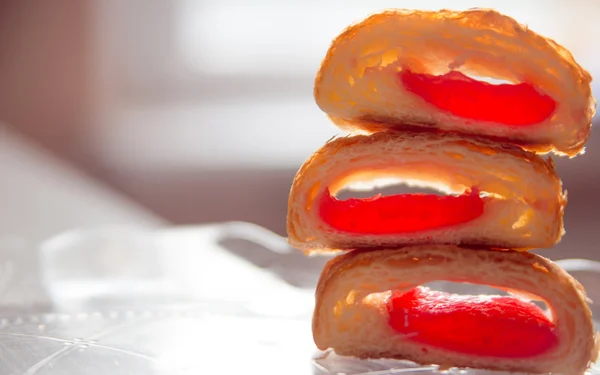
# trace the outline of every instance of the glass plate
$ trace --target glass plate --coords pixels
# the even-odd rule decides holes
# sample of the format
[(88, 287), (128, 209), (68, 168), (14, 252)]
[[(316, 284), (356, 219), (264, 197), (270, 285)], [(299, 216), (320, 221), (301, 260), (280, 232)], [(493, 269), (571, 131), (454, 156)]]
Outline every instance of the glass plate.
[[(343, 375), (442, 374), (435, 366), (421, 367), (406, 361), (386, 360), (362, 360), (338, 356), (331, 351), (319, 352), (312, 341), (310, 321), (313, 307), (314, 289), (326, 257), (307, 257), (288, 247), (284, 239), (257, 226), (244, 223), (228, 223), (215, 225), (148, 231), (123, 228), (98, 228), (72, 231), (49, 239), (37, 250), (0, 245), (0, 375), (102, 375), (106, 374), (175, 375), (182, 374)], [(584, 260), (569, 260), (559, 262), (583, 283), (592, 299), (597, 296), (600, 279), (600, 268), (597, 263)], [(449, 369), (445, 374), (500, 375), (499, 372)], [(596, 368), (589, 374), (600, 374)]]

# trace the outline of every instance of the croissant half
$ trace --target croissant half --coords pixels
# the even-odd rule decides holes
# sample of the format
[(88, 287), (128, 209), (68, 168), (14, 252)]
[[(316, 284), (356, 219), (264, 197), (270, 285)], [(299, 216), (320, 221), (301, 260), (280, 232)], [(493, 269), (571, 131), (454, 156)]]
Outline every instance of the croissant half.
[[(582, 151), (588, 138), (596, 104), (590, 88), (591, 76), (575, 60), (567, 50), (552, 40), (539, 35), (514, 20), (493, 10), (474, 9), (466, 11), (436, 11), (390, 10), (375, 14), (351, 26), (334, 40), (323, 61), (316, 79), (314, 93), (317, 104), (340, 127), (354, 131), (373, 132), (415, 127), (482, 135), (518, 144), (528, 150), (543, 153), (551, 151), (572, 156)], [(500, 84), (484, 82), (483, 78), (504, 81)]]
[[(563, 212), (566, 200), (561, 183), (550, 161), (516, 147), (458, 135), (403, 131), (396, 133), (381, 133), (342, 137), (329, 142), (312, 156), (297, 173), (289, 196), (287, 222), (288, 241), (295, 247), (309, 252), (359, 248), (388, 247), (410, 244), (434, 243), (484, 245), (488, 247), (527, 249), (553, 246), (563, 234)], [(392, 177), (416, 184), (432, 184), (451, 194), (445, 202), (442, 198), (415, 196), (416, 202), (407, 196), (385, 198), (401, 200), (394, 206), (387, 201), (377, 202), (377, 197), (351, 203), (333, 198), (339, 190), (352, 183)], [(360, 221), (370, 229), (362, 230), (354, 220)], [(372, 205), (379, 205), (379, 209), (369, 210)], [(339, 215), (331, 219), (326, 215)], [(467, 217), (473, 209), (476, 213)]]
[[(368, 358), (395, 358), (411, 360), (421, 364), (438, 364), (447, 367), (471, 367), (530, 373), (583, 374), (590, 363), (596, 360), (598, 347), (584, 290), (577, 281), (548, 259), (526, 252), (475, 250), (465, 251), (454, 246), (429, 245), (387, 250), (359, 250), (343, 254), (329, 261), (320, 277), (316, 293), (316, 305), (313, 320), (313, 334), (316, 345), (322, 350), (333, 348), (337, 354)], [(553, 338), (536, 342), (535, 337), (518, 341), (523, 329), (512, 332), (506, 330), (494, 331), (492, 337), (477, 338), (482, 332), (454, 332), (453, 338), (470, 337), (474, 342), (462, 343), (463, 348), (453, 349), (459, 344), (451, 341), (444, 346), (439, 337), (443, 336), (444, 328), (435, 329), (437, 343), (427, 342), (426, 332), (412, 331), (424, 312), (407, 314), (401, 323), (402, 333), (392, 327), (389, 306), (392, 293), (404, 293), (419, 285), (438, 280), (488, 285), (501, 289), (520, 292), (546, 302), (551, 316), (541, 316), (540, 321), (547, 319), (553, 323), (545, 332)], [(457, 325), (465, 311), (443, 312), (451, 310), (448, 302), (434, 306), (436, 310), (435, 319), (450, 319)], [(517, 335), (516, 347), (521, 345), (522, 356), (515, 352), (510, 355), (500, 352), (514, 350), (509, 345), (493, 348), (504, 340), (511, 340), (510, 335)], [(528, 302), (512, 297), (504, 297), (501, 301), (524, 309), (541, 310)], [(475, 353), (471, 350), (489, 350), (501, 350), (498, 355)], [(495, 324), (494, 318), (487, 317), (481, 331), (489, 331), (487, 324)], [(518, 308), (516, 319), (525, 318), (524, 327), (531, 323)], [(470, 319), (467, 325), (472, 326), (472, 319), (478, 320), (476, 313), (466, 312)], [(531, 346), (541, 345), (546, 348), (535, 353)], [(480, 295), (480, 305), (490, 301)], [(528, 328), (536, 332), (541, 323)], [(448, 294), (449, 299), (459, 298)]]

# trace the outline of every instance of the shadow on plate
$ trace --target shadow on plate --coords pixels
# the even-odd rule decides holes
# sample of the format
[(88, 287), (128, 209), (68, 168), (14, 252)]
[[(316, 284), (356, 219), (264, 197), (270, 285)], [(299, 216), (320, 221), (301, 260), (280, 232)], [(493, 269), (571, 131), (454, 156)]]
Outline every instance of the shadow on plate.
[(305, 256), (301, 251), (293, 249), (283, 238), (272, 232), (262, 229), (258, 232), (253, 224), (241, 223), (232, 223), (223, 230), (217, 243), (227, 251), (276, 276), (283, 281), (292, 286), (305, 289), (314, 289), (317, 284), (318, 278), (325, 264), (330, 258), (329, 256)]

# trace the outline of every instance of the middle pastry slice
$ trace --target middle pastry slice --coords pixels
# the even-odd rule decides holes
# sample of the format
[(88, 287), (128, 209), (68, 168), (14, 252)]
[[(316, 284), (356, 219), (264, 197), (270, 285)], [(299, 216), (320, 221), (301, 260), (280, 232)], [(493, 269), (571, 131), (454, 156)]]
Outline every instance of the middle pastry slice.
[[(561, 182), (550, 159), (545, 159), (516, 147), (475, 138), (446, 133), (418, 132), (382, 133), (367, 136), (361, 135), (342, 137), (330, 141), (307, 160), (297, 174), (290, 193), (287, 218), (288, 240), (293, 246), (309, 252), (395, 246), (410, 244), (450, 244), (473, 245), (524, 250), (551, 247), (559, 241), (564, 231), (562, 218), (566, 199)], [(369, 188), (399, 182), (412, 187), (411, 193), (343, 198), (338, 196), (341, 191)], [(413, 192), (415, 187), (424, 188), (423, 192)], [(424, 192), (428, 189), (436, 189), (436, 193)]]

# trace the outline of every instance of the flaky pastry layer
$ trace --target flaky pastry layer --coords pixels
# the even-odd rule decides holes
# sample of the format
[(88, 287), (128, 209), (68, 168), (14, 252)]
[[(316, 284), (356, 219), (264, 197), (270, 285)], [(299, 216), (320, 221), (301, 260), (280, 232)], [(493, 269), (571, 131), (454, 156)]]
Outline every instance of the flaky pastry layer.
[[(543, 153), (551, 151), (572, 156), (581, 152), (588, 138), (596, 104), (590, 88), (591, 76), (575, 60), (569, 51), (552, 40), (539, 35), (516, 21), (493, 10), (479, 9), (464, 11), (422, 11), (395, 9), (375, 14), (349, 27), (334, 40), (329, 49), (316, 78), (314, 93), (317, 104), (339, 126), (350, 131), (372, 132), (392, 130), (409, 126), (440, 129), (504, 139), (532, 151)], [(397, 75), (404, 67), (418, 73), (443, 74), (451, 70), (458, 70), (470, 76), (491, 78), (516, 83), (525, 82), (533, 84), (540, 93), (550, 96), (558, 104), (554, 114), (540, 123), (527, 126), (509, 126), (491, 122), (470, 120), (442, 111), (404, 88)]]
[[(525, 249), (550, 247), (557, 243), (563, 234), (563, 213), (566, 200), (559, 177), (556, 174), (552, 162), (513, 146), (493, 143), (485, 140), (457, 135), (406, 131), (397, 133), (380, 133), (342, 137), (329, 142), (310, 157), (296, 174), (289, 197), (287, 221), (288, 242), (295, 247), (310, 252), (393, 246), (424, 243), (472, 244), (490, 247)], [(453, 226), (401, 234), (355, 234), (337, 230), (323, 221), (319, 211), (319, 199), (327, 188), (334, 194), (350, 183), (390, 177), (442, 186), (452, 193), (460, 194), (468, 188), (475, 188), (486, 195), (483, 215), (469, 222)]]
[[(598, 346), (590, 311), (587, 305), (585, 292), (578, 282), (550, 260), (530, 253), (468, 249), (451, 246), (424, 245), (390, 250), (358, 250), (341, 255), (328, 262), (321, 275), (316, 292), (316, 304), (313, 319), (313, 334), (316, 345), (322, 350), (333, 348), (337, 354), (367, 358), (394, 358), (411, 360), (421, 364), (438, 364), (447, 367), (470, 367), (529, 373), (582, 374), (598, 356)], [(425, 283), (440, 280), (481, 284), (519, 292), (531, 296), (537, 296), (549, 306), (559, 344), (548, 352), (529, 358), (498, 358), (464, 354), (416, 342), (393, 330), (388, 323), (389, 316), (384, 302), (391, 290), (407, 290)]]

